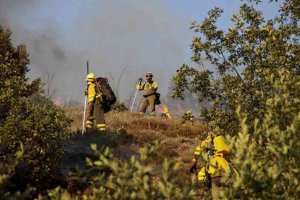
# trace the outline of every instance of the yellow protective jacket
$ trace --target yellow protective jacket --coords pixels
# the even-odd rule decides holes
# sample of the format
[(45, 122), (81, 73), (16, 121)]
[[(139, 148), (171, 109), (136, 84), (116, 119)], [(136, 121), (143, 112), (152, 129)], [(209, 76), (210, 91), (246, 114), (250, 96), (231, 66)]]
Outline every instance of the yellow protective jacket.
[[(204, 181), (205, 179), (205, 168), (209, 174), (213, 177), (217, 177), (221, 176), (223, 172), (227, 173), (230, 169), (229, 165), (227, 161), (224, 157), (230, 154), (230, 150), (228, 145), (225, 142), (225, 140), (223, 136), (217, 136), (216, 137), (214, 133), (209, 133), (209, 136), (197, 146), (195, 151), (194, 154), (195, 157), (202, 157), (202, 159), (206, 162), (206, 166), (202, 167), (198, 174), (198, 180), (200, 181)], [(213, 151), (213, 155), (208, 155), (208, 150)]]
[(168, 119), (172, 119), (172, 115), (168, 112), (166, 112), (164, 111), (161, 115), (163, 116), (161, 117), (166, 117)]
[(89, 83), (87, 92), (88, 98), (88, 102), (89, 104), (95, 102), (93, 101), (101, 95), (100, 92), (99, 93), (96, 89), (96, 84), (94, 83)]
[(146, 96), (149, 96), (156, 93), (156, 92), (158, 88), (158, 83), (156, 81), (148, 82), (148, 81), (140, 84), (137, 84), (136, 89), (139, 90), (144, 90), (144, 94), (142, 95)]
[(219, 177), (221, 177), (223, 173), (227, 173), (231, 170), (230, 169), (229, 165), (226, 159), (221, 155), (215, 155), (211, 158), (210, 159), (208, 164), (207, 162), (207, 166), (202, 167), (198, 173), (198, 181), (203, 182), (205, 179), (206, 178), (205, 169), (207, 170), (208, 174), (210, 174), (212, 178)]

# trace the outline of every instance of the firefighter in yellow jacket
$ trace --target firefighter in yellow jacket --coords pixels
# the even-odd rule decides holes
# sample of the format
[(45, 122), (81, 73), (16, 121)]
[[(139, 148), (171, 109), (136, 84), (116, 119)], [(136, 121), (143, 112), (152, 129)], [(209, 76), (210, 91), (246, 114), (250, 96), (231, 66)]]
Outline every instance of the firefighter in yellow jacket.
[(140, 112), (141, 114), (145, 114), (146, 111), (149, 104), (150, 111), (150, 115), (152, 116), (154, 116), (156, 115), (155, 108), (155, 101), (156, 95), (155, 95), (158, 88), (158, 84), (157, 82), (152, 80), (153, 76), (154, 75), (150, 72), (147, 72), (146, 75), (146, 81), (144, 82), (143, 83), (141, 77), (140, 80), (136, 87), (138, 91), (139, 90), (143, 90), (143, 97), (140, 104)]
[(103, 101), (102, 96), (100, 89), (97, 85), (96, 81), (96, 77), (94, 73), (89, 73), (86, 78), (87, 83), (88, 87), (87, 88), (88, 106), (87, 119), (86, 124), (86, 128), (89, 129), (93, 128), (94, 124), (94, 120), (96, 122), (96, 126), (99, 131), (102, 132), (106, 130), (106, 126), (104, 117), (104, 113), (102, 105)]
[(164, 107), (163, 110), (162, 114), (161, 115), (162, 118), (168, 119), (172, 119), (172, 116), (169, 111), (168, 107)]
[(182, 123), (191, 122), (193, 123), (194, 121), (194, 117), (191, 110), (189, 110), (183, 114), (182, 119)]
[[(196, 166), (200, 158), (206, 164), (199, 170), (197, 175), (199, 183), (203, 183), (210, 188), (215, 189), (220, 187), (220, 179), (224, 173), (229, 173), (230, 169), (229, 165), (226, 159), (230, 154), (229, 146), (225, 142), (224, 136), (219, 135), (219, 130), (218, 126), (213, 132), (209, 132), (207, 138), (203, 141), (196, 147), (192, 161), (193, 164), (189, 172), (193, 173), (197, 171), (197, 167)], [(212, 193), (214, 196), (213, 190)]]

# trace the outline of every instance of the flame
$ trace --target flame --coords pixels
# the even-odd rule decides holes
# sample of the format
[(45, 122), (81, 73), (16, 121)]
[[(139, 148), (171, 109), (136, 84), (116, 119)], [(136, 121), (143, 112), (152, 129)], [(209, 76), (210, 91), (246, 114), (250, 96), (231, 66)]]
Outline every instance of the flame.
[(53, 103), (55, 106), (62, 107), (63, 103), (62, 98), (60, 97), (56, 97), (58, 98), (55, 98)]
[(163, 113), (163, 109), (166, 107), (170, 108), (169, 107), (169, 106), (165, 104), (163, 104), (163, 103), (159, 105), (158, 110), (157, 110), (159, 114)]

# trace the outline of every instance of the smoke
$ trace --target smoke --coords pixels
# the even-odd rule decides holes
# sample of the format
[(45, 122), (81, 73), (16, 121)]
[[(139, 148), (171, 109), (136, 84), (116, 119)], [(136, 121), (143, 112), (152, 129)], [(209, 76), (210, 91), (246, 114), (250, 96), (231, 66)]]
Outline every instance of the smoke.
[(148, 71), (154, 72), (154, 79), (158, 81), (160, 86), (159, 90), (163, 96), (167, 93), (171, 77), (177, 67), (189, 60), (186, 55), (186, 51), (190, 42), (192, 33), (188, 30), (189, 20), (169, 7), (167, 3), (157, 0), (121, 0), (83, 1), (85, 2), (61, 0), (46, 1), (30, 0), (21, 1), (13, 0), (0, 0), (0, 24), (11, 28), (13, 33), (12, 38), (14, 44), (24, 43), (27, 47), (31, 61), (30, 66), (31, 70), (29, 74), (31, 78), (40, 77), (45, 80), (47, 76), (54, 76), (52, 89), (56, 91), (56, 98), (66, 99), (68, 97), (75, 101), (82, 102), (85, 85), (84, 79), (86, 74), (86, 60), (90, 61), (90, 70), (98, 76), (108, 77), (110, 83), (118, 92), (121, 99), (127, 100), (132, 93), (136, 80)]

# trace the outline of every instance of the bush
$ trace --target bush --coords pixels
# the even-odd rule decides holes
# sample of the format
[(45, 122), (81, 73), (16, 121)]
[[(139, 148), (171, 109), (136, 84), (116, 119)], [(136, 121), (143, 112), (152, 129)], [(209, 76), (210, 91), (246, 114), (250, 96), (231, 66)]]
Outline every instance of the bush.
[(193, 55), (192, 60), (200, 65), (209, 60), (214, 71), (200, 70), (184, 65), (180, 68), (172, 79), (173, 86), (173, 97), (182, 97), (186, 90), (198, 96), (199, 101), (207, 100), (210, 104), (202, 113), (206, 120), (221, 127), (231, 140), (233, 153), (231, 163), (237, 169), (238, 175), (234, 171), (222, 180), (227, 186), (218, 194), (225, 199), (300, 199), (299, 181), (300, 177), (299, 147), (300, 131), (300, 99), (299, 43), (300, 33), (299, 22), (298, 1), (286, 0), (282, 4), (277, 17), (266, 21), (261, 13), (248, 4), (242, 5), (239, 12), (232, 17), (233, 26), (226, 30), (218, 29), (217, 22), (223, 11), (219, 8), (212, 9), (202, 23), (193, 22), (191, 27), (198, 36), (194, 37), (192, 43)]
[(17, 175), (16, 179), (30, 182), (38, 187), (49, 187), (49, 185), (53, 179), (57, 178), (59, 170), (60, 161), (63, 155), (63, 150), (61, 141), (67, 138), (68, 134), (68, 129), (69, 122), (64, 113), (60, 108), (54, 106), (50, 100), (41, 96), (35, 95), (29, 98), (20, 98), (12, 107), (6, 121), (0, 129), (2, 136), (6, 139), (7, 143), (3, 157), (4, 162), (15, 150), (16, 146), (22, 143), (24, 146), (24, 155), (17, 167)]
[(40, 191), (52, 186), (53, 182), (59, 177), (59, 165), (63, 152), (61, 141), (67, 138), (68, 134), (68, 128), (70, 121), (61, 108), (55, 106), (49, 98), (42, 96), (41, 84), (39, 79), (35, 80), (31, 83), (27, 81), (26, 74), (29, 70), (27, 66), (29, 62), (25, 45), (19, 45), (15, 50), (10, 41), (10, 31), (0, 26), (0, 65), (1, 69), (0, 78), (0, 136), (2, 141), (0, 145), (0, 161), (5, 164), (1, 166), (1, 170), (6, 169), (5, 165), (9, 163), (11, 158), (15, 156), (22, 143), (24, 151), (22, 158), (20, 158), (17, 164), (10, 169), (13, 175), (8, 178), (11, 184), (6, 187), (10, 191), (26, 190), (27, 185), (30, 184), (35, 187)]
[[(300, 137), (300, 78), (292, 75), (287, 71), (283, 69), (270, 75), (266, 78), (271, 78), (272, 86), (279, 92), (271, 98), (267, 99), (267, 111), (262, 120), (256, 119), (252, 126), (247, 125), (246, 121), (249, 114), (244, 113), (240, 108), (237, 113), (241, 122), (242, 131), (236, 136), (231, 138), (232, 147), (234, 152), (231, 162), (239, 172), (237, 177), (234, 173), (225, 178), (226, 184), (230, 186), (221, 193), (225, 199), (231, 199), (235, 198), (244, 199), (300, 199), (300, 189), (299, 185), (300, 179), (300, 155), (299, 153), (300, 145), (299, 141)], [(297, 95), (291, 99), (290, 95)]]
[[(91, 180), (93, 184), (89, 195), (84, 195), (72, 196), (72, 199), (79, 199), (83, 198), (88, 199), (199, 199), (194, 189), (195, 180), (193, 179), (185, 181), (186, 185), (180, 188), (177, 182), (178, 178), (177, 173), (180, 167), (181, 163), (179, 160), (175, 159), (170, 160), (166, 158), (163, 162), (161, 167), (157, 167), (156, 172), (152, 166), (151, 168), (151, 157), (156, 154), (159, 146), (158, 144), (149, 147), (141, 148), (138, 156), (132, 156), (130, 161), (125, 161), (114, 158), (108, 149), (102, 152), (98, 150), (96, 145), (91, 145), (91, 146), (98, 158), (93, 160), (88, 158), (87, 162), (90, 167), (90, 171), (97, 171), (98, 175)], [(71, 195), (66, 191), (60, 188), (55, 188), (57, 189), (49, 191), (49, 195), (51, 198), (58, 199), (65, 197), (70, 198)], [(159, 169), (159, 174), (158, 176), (157, 169)]]
[[(27, 187), (25, 190), (21, 191), (17, 190), (13, 191), (9, 191), (9, 189), (14, 185), (11, 181), (12, 178), (15, 174), (15, 168), (18, 164), (22, 157), (24, 152), (23, 145), (21, 145), (15, 155), (10, 157), (7, 161), (6, 163), (1, 163), (0, 166), (0, 194), (1, 198), (6, 199), (25, 199), (30, 197), (32, 191), (34, 191), (34, 188)], [(0, 139), (0, 143), (2, 147), (3, 145), (3, 140)]]
[[(201, 66), (199, 68), (183, 65), (178, 69), (172, 80), (173, 86), (172, 92), (173, 97), (183, 97), (184, 92), (187, 91), (197, 96), (200, 102), (204, 101), (208, 101), (209, 105), (202, 110), (202, 115), (208, 122), (213, 121), (229, 134), (234, 136), (239, 130), (239, 120), (235, 110), (239, 104), (242, 110), (249, 114), (247, 120), (248, 125), (253, 124), (255, 118), (262, 120), (267, 110), (266, 99), (270, 98), (277, 92), (272, 85), (271, 80), (266, 78), (270, 73), (283, 69), (288, 71), (295, 76), (299, 76), (300, 72), (299, 69), (300, 57), (298, 57), (300, 32), (299, 25), (299, 16), (294, 11), (293, 6), (296, 6), (296, 1), (284, 1), (278, 15), (272, 19), (265, 20), (263, 14), (248, 4), (243, 4), (240, 8), (239, 12), (232, 16), (231, 20), (233, 24), (228, 30), (222, 30), (217, 27), (218, 20), (223, 12), (222, 8), (215, 8), (209, 11), (208, 17), (204, 19), (202, 23), (192, 22), (191, 27), (195, 32), (196, 36), (193, 38), (191, 47), (193, 51), (192, 61)], [(210, 63), (209, 69), (202, 64), (208, 62)], [(296, 96), (292, 93), (290, 93), (290, 99)], [(200, 69), (204, 67), (207, 69)]]
[(125, 103), (119, 100), (117, 100), (112, 106), (112, 110), (114, 111), (121, 112), (128, 111), (128, 109), (125, 104)]

